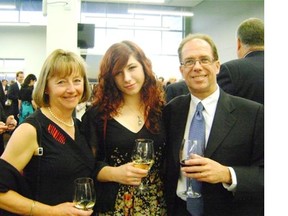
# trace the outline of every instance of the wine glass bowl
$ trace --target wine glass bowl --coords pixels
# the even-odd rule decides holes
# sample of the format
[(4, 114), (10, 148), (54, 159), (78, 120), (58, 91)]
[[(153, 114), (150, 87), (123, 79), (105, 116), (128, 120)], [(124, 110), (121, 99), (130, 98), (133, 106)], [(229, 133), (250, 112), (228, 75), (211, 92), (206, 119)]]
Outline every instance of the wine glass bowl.
[[(135, 141), (135, 145), (132, 152), (131, 158), (134, 164), (133, 166), (139, 168), (147, 170), (150, 170), (154, 162), (154, 147), (153, 145), (154, 141), (150, 139), (136, 139)], [(141, 190), (145, 189), (145, 187), (141, 181), (139, 188)]]
[(73, 202), (75, 203), (75, 207), (82, 210), (89, 210), (93, 209), (94, 206), (96, 201), (96, 197), (95, 192), (93, 179), (86, 177), (80, 177), (82, 178), (77, 178), (74, 182), (74, 197)]

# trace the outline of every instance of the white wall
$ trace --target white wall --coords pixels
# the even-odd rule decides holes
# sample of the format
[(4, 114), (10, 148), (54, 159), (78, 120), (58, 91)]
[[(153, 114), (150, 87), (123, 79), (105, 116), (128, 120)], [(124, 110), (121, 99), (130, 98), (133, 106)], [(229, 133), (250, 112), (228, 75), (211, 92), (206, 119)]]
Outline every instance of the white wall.
[(26, 62), (25, 68), (19, 68), (19, 70), (24, 70), (25, 74), (33, 73), (37, 76), (40, 72), (43, 63), (46, 57), (46, 28), (42, 26), (20, 26), (16, 27), (0, 26), (0, 58), (24, 58)]

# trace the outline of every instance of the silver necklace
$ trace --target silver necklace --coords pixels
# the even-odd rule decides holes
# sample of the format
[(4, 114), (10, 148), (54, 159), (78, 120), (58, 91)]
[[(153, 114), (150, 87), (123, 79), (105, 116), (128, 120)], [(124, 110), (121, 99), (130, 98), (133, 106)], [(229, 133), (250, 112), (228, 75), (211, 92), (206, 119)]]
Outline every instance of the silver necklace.
[(48, 109), (50, 113), (53, 117), (54, 118), (59, 122), (67, 126), (68, 127), (73, 127), (74, 126), (74, 122), (72, 118), (71, 121), (73, 123), (69, 124), (68, 124), (62, 120), (55, 116), (55, 115), (50, 108), (49, 106)]
[[(138, 121), (138, 126), (140, 126), (144, 123), (143, 122), (140, 115), (137, 115)], [(130, 107), (126, 105), (128, 108), (132, 113), (136, 114), (136, 112)]]
[(141, 126), (143, 123), (140, 116), (138, 115), (137, 114), (138, 120), (138, 126)]

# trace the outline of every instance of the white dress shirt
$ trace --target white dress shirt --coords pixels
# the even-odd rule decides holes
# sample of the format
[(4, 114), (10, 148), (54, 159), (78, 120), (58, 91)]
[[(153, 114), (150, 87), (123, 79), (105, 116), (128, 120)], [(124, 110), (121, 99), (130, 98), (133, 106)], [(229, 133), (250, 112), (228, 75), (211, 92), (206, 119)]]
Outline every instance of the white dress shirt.
[[(205, 121), (205, 146), (206, 148), (211, 129), (216, 109), (220, 93), (219, 87), (217, 85), (217, 90), (212, 94), (208, 97), (201, 101), (201, 100), (191, 94), (191, 99), (190, 106), (187, 118), (184, 136), (183, 139), (188, 139), (190, 126), (193, 117), (196, 110), (196, 107), (200, 100), (204, 107), (203, 114)], [(185, 191), (187, 187), (186, 182), (187, 184), (186, 177), (182, 174), (181, 170), (180, 173), (177, 188), (177, 194), (181, 199), (186, 200), (185, 196), (182, 195), (183, 191)], [(223, 185), (227, 190), (232, 191), (236, 189), (237, 181), (235, 171), (230, 166), (229, 168), (232, 178), (232, 185), (224, 184)]]

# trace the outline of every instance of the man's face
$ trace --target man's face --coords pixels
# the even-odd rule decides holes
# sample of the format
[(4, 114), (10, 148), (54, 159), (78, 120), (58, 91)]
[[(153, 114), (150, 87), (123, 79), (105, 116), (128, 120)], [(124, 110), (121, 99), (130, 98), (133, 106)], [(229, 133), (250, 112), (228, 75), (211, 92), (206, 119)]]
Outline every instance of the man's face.
[(212, 49), (209, 44), (205, 41), (201, 39), (194, 39), (184, 44), (182, 51), (182, 61), (184, 64), (180, 66), (180, 70), (184, 79), (192, 94), (200, 99), (203, 99), (212, 94), (217, 88), (217, 81), (216, 77), (218, 73), (220, 68), (220, 64), (218, 60), (214, 60), (212, 52)]
[(17, 78), (16, 78), (19, 83), (22, 84), (24, 81), (24, 74), (18, 74)]

